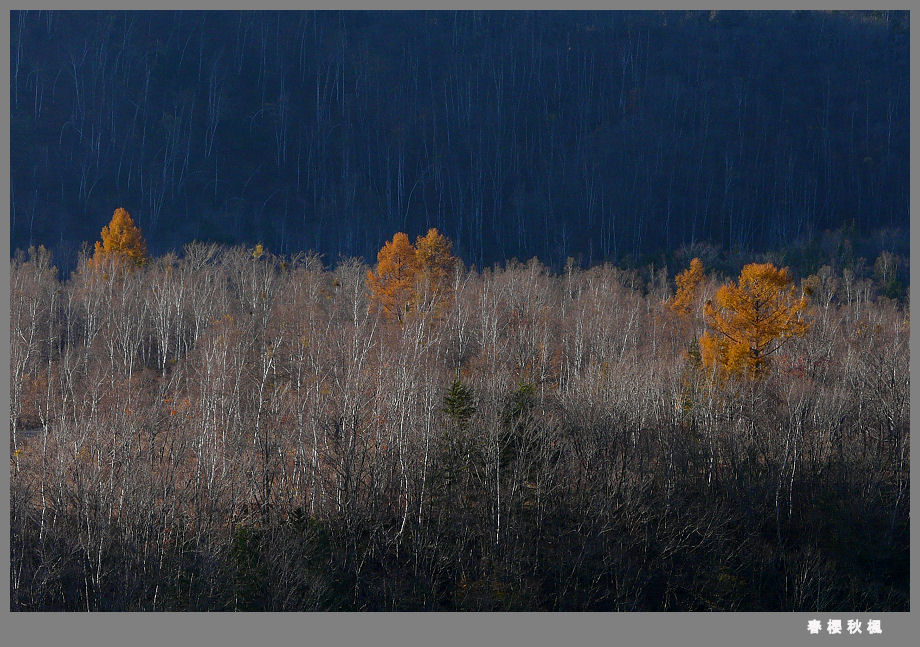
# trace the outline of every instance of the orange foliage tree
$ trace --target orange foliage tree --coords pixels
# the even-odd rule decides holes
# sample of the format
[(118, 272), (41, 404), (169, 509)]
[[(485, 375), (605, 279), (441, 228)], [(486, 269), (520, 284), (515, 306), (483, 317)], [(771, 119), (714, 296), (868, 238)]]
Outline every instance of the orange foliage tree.
[(699, 258), (693, 258), (688, 269), (676, 275), (675, 280), (677, 288), (674, 296), (669, 303), (671, 310), (683, 317), (691, 315), (696, 304), (697, 299), (698, 287), (705, 277), (703, 265)]
[(117, 208), (114, 213), (109, 225), (103, 227), (101, 234), (102, 241), (95, 242), (95, 251), (91, 263), (95, 266), (100, 266), (108, 259), (130, 261), (136, 266), (142, 265), (146, 261), (147, 255), (146, 244), (140, 230), (135, 224), (128, 211), (123, 208)]
[(421, 308), (423, 299), (438, 306), (448, 298), (450, 280), (458, 259), (452, 255), (452, 245), (450, 240), (432, 227), (425, 236), (419, 236), (414, 247), (405, 233), (399, 232), (379, 251), (376, 269), (367, 273), (367, 284), (371, 294), (372, 306), (380, 309), (387, 316), (401, 321), (413, 308)]
[(730, 374), (758, 376), (764, 374), (768, 367), (768, 358), (791, 339), (804, 336), (810, 326), (804, 316), (807, 303), (804, 295), (796, 298), (794, 285), (786, 268), (778, 269), (770, 263), (745, 265), (737, 283), (731, 282), (720, 287), (713, 300), (706, 303), (704, 309), (707, 324), (715, 331), (716, 335), (704, 333), (699, 342), (703, 364), (711, 369), (714, 365)]
[(441, 302), (446, 296), (458, 259), (452, 253), (452, 243), (447, 237), (439, 233), (437, 229), (431, 228), (425, 236), (418, 237), (415, 244), (417, 265), (416, 290), (426, 290), (436, 302)]

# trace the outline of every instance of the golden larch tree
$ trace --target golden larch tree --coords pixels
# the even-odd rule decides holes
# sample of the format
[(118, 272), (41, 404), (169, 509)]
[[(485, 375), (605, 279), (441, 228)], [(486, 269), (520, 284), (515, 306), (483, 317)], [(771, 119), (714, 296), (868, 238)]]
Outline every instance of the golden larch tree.
[(711, 369), (714, 365), (729, 374), (759, 376), (768, 370), (768, 358), (791, 339), (804, 336), (811, 325), (804, 319), (807, 302), (804, 295), (796, 297), (794, 285), (789, 275), (788, 268), (778, 269), (770, 263), (745, 265), (737, 283), (731, 282), (720, 287), (712, 301), (708, 301), (703, 308), (706, 322), (716, 335), (704, 333), (700, 340), (700, 347), (703, 364)]
[(700, 258), (693, 258), (688, 269), (675, 276), (676, 291), (668, 305), (672, 311), (683, 317), (689, 317), (695, 308), (698, 297), (698, 288), (706, 276)]
[(385, 315), (402, 320), (415, 294), (415, 279), (417, 271), (417, 262), (416, 251), (405, 233), (399, 232), (378, 251), (376, 270), (368, 272), (367, 283), (371, 293), (373, 307), (380, 308)]
[(415, 243), (417, 267), (416, 286), (419, 291), (426, 290), (429, 295), (436, 303), (440, 303), (446, 296), (458, 259), (452, 253), (452, 243), (447, 237), (439, 233), (436, 228), (431, 228), (425, 236), (419, 236)]
[(94, 266), (101, 266), (107, 259), (131, 261), (136, 267), (146, 262), (147, 254), (146, 244), (140, 230), (135, 224), (127, 210), (123, 208), (117, 208), (114, 213), (109, 225), (103, 227), (101, 231), (102, 242), (96, 241), (94, 255), (91, 261)]
[(419, 236), (414, 247), (405, 233), (399, 232), (378, 252), (376, 269), (367, 273), (367, 283), (371, 296), (371, 307), (380, 309), (387, 317), (402, 321), (408, 313), (423, 306), (423, 302), (436, 307), (448, 297), (449, 283), (458, 260), (451, 252), (452, 245), (450, 240), (433, 228), (424, 236)]

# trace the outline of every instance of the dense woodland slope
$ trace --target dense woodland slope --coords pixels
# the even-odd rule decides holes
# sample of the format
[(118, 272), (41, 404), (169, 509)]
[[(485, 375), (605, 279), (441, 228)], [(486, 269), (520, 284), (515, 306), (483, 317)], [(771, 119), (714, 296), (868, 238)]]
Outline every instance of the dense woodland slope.
[(10, 565), (12, 610), (908, 610), (909, 604), (908, 13), (898, 12), (11, 12)]
[[(444, 238), (393, 236), (373, 268), (351, 259), (327, 269), (314, 256), (279, 257), (258, 248), (189, 245), (182, 256), (140, 257), (142, 240), (118, 212), (94, 253), (62, 282), (44, 249), (16, 256), (11, 267), (11, 608), (15, 610), (395, 609), (636, 610), (907, 610), (909, 602), (909, 314), (906, 303), (880, 295), (887, 283), (826, 266), (804, 279), (752, 264), (735, 284), (696, 262), (672, 284), (663, 270), (648, 273), (602, 265), (553, 273), (536, 260), (477, 271), (453, 263)], [(747, 356), (728, 345), (725, 365), (711, 360), (727, 332), (734, 336), (760, 313)]]
[(870, 264), (883, 249), (906, 257), (908, 218), (908, 13), (902, 12), (68, 12), (11, 12), (11, 249), (44, 244), (65, 272), (75, 267), (80, 242), (94, 238), (115, 205), (128, 207), (144, 231), (152, 252), (178, 251), (192, 239), (250, 245), (260, 242), (279, 253), (316, 250), (331, 264), (342, 254), (369, 260), (395, 230), (418, 235), (435, 226), (450, 236), (461, 259), (480, 268), (508, 259), (537, 257), (559, 271), (570, 255), (584, 267), (607, 261), (636, 268), (700, 241), (730, 251), (790, 250), (794, 269), (805, 275), (836, 258), (832, 252), (815, 263), (825, 231), (849, 230)]

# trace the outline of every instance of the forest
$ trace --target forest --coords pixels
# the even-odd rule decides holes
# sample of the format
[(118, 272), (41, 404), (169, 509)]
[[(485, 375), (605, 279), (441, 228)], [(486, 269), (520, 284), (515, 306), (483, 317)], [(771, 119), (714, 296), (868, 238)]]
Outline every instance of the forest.
[(676, 266), (675, 251), (700, 244), (712, 246), (710, 266), (735, 275), (754, 253), (786, 250), (785, 265), (804, 277), (836, 262), (826, 234), (846, 229), (870, 263), (883, 249), (906, 258), (909, 221), (909, 15), (907, 11), (373, 12), (12, 11), (10, 17), (11, 250), (45, 245), (65, 275), (77, 267), (81, 242), (94, 239), (114, 207), (125, 206), (143, 229), (153, 254), (179, 253), (192, 240), (251, 246), (261, 242), (280, 255), (312, 250), (332, 264), (342, 255), (372, 261), (382, 243), (399, 230), (415, 237), (434, 227), (452, 239), (457, 256), (480, 269), (509, 260), (536, 258), (558, 273), (572, 256), (582, 269), (608, 262), (621, 267)]
[(909, 611), (909, 13), (905, 11), (386, 11), (11, 11), (10, 16), (10, 608), (16, 611)]
[(557, 272), (535, 259), (478, 269), (461, 261), (449, 238), (432, 227), (424, 237), (395, 233), (379, 247), (376, 263), (342, 256), (333, 267), (314, 254), (275, 254), (265, 245), (186, 244), (181, 254), (152, 255), (128, 210), (118, 208), (93, 249), (86, 247), (66, 278), (43, 246), (14, 255), (10, 276), (11, 378), (10, 527), (11, 610), (150, 611), (170, 610), (899, 611), (909, 610), (909, 298), (889, 296), (893, 254), (821, 266), (814, 274), (797, 276), (764, 254), (731, 275), (710, 268), (702, 258), (682, 258), (674, 270), (569, 262)]

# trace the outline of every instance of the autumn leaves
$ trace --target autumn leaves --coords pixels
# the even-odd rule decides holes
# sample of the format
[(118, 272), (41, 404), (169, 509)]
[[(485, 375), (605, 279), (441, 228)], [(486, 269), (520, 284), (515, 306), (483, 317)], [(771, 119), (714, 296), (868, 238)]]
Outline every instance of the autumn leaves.
[[(769, 357), (791, 339), (804, 336), (811, 325), (804, 319), (807, 302), (804, 295), (796, 297), (795, 288), (787, 268), (779, 269), (769, 263), (754, 263), (744, 266), (737, 284), (732, 281), (720, 287), (711, 300), (706, 301), (703, 307), (705, 322), (712, 332), (705, 331), (699, 339), (701, 363), (724, 377), (731, 375), (755, 378), (763, 376), (769, 368)], [(677, 290), (669, 305), (678, 317), (689, 318), (700, 301), (699, 286), (705, 277), (700, 259), (694, 258), (688, 269), (675, 277)]]
[(372, 298), (372, 308), (378, 309), (389, 319), (399, 321), (423, 312), (441, 312), (452, 297), (450, 283), (459, 259), (452, 255), (450, 240), (432, 227), (425, 236), (419, 236), (414, 247), (405, 233), (399, 232), (379, 251), (376, 269), (367, 273), (367, 285)]
[[(707, 329), (699, 338), (700, 358), (704, 367), (714, 370), (724, 377), (731, 375), (757, 378), (767, 373), (770, 357), (791, 339), (804, 336), (810, 325), (805, 318), (807, 303), (804, 294), (798, 297), (787, 268), (779, 269), (769, 263), (752, 263), (744, 267), (737, 283), (731, 281), (719, 287), (713, 298), (701, 304), (700, 286), (705, 278), (703, 263), (694, 257), (688, 269), (675, 276), (676, 292), (667, 305), (677, 317), (685, 321), (699, 315), (700, 304)], [(460, 261), (452, 252), (452, 242), (433, 227), (413, 245), (405, 233), (398, 232), (378, 252), (376, 269), (367, 273), (366, 283), (371, 299), (371, 308), (380, 312), (389, 320), (400, 322), (421, 314), (442, 312), (452, 299), (452, 279)], [(142, 234), (124, 208), (115, 209), (112, 220), (101, 232), (102, 242), (96, 242), (91, 265), (97, 268), (111, 262), (142, 266), (148, 255)]]
[[(704, 319), (709, 330), (703, 333), (699, 340), (702, 362), (705, 367), (716, 370), (723, 378), (730, 375), (756, 378), (766, 374), (770, 356), (791, 339), (804, 336), (810, 326), (805, 319), (806, 300), (804, 295), (798, 297), (787, 268), (779, 269), (768, 263), (744, 266), (738, 281), (722, 285), (703, 306)], [(415, 313), (441, 309), (451, 296), (449, 281), (459, 260), (451, 254), (451, 242), (434, 228), (425, 236), (420, 236), (413, 247), (405, 233), (397, 233), (379, 252), (376, 270), (367, 273), (367, 282), (373, 305), (389, 318), (401, 321)], [(675, 277), (676, 291), (668, 306), (681, 318), (690, 318), (700, 303), (699, 287), (705, 277), (702, 261), (694, 257), (688, 269)]]
[(101, 268), (108, 263), (123, 264), (130, 266), (140, 266), (146, 262), (147, 254), (146, 244), (140, 230), (135, 224), (127, 210), (123, 208), (117, 208), (114, 213), (109, 225), (103, 227), (101, 234), (102, 241), (95, 243), (94, 255), (90, 261), (92, 267)]
[(796, 299), (794, 286), (786, 268), (778, 269), (771, 264), (750, 264), (744, 267), (737, 284), (731, 282), (719, 288), (712, 302), (707, 302), (704, 311), (707, 322), (719, 337), (705, 334), (700, 339), (702, 360), (706, 366), (717, 364), (730, 373), (749, 373), (755, 376), (762, 375), (768, 368), (768, 358), (791, 339), (804, 336), (810, 325), (803, 319), (807, 304), (804, 294)]
[[(371, 297), (372, 308), (381, 311), (388, 319), (402, 321), (414, 314), (425, 312), (441, 312), (450, 299), (450, 283), (459, 259), (453, 255), (451, 241), (432, 227), (425, 236), (419, 236), (413, 246), (405, 233), (396, 233), (391, 241), (387, 242), (378, 254), (376, 270), (368, 272), (366, 281)], [(146, 244), (140, 231), (125, 208), (117, 208), (109, 224), (100, 231), (102, 240), (95, 243), (95, 254), (90, 260), (90, 266), (99, 269), (112, 264), (129, 268), (143, 265), (147, 258)], [(263, 246), (258, 244), (252, 256), (257, 260), (264, 254)]]

